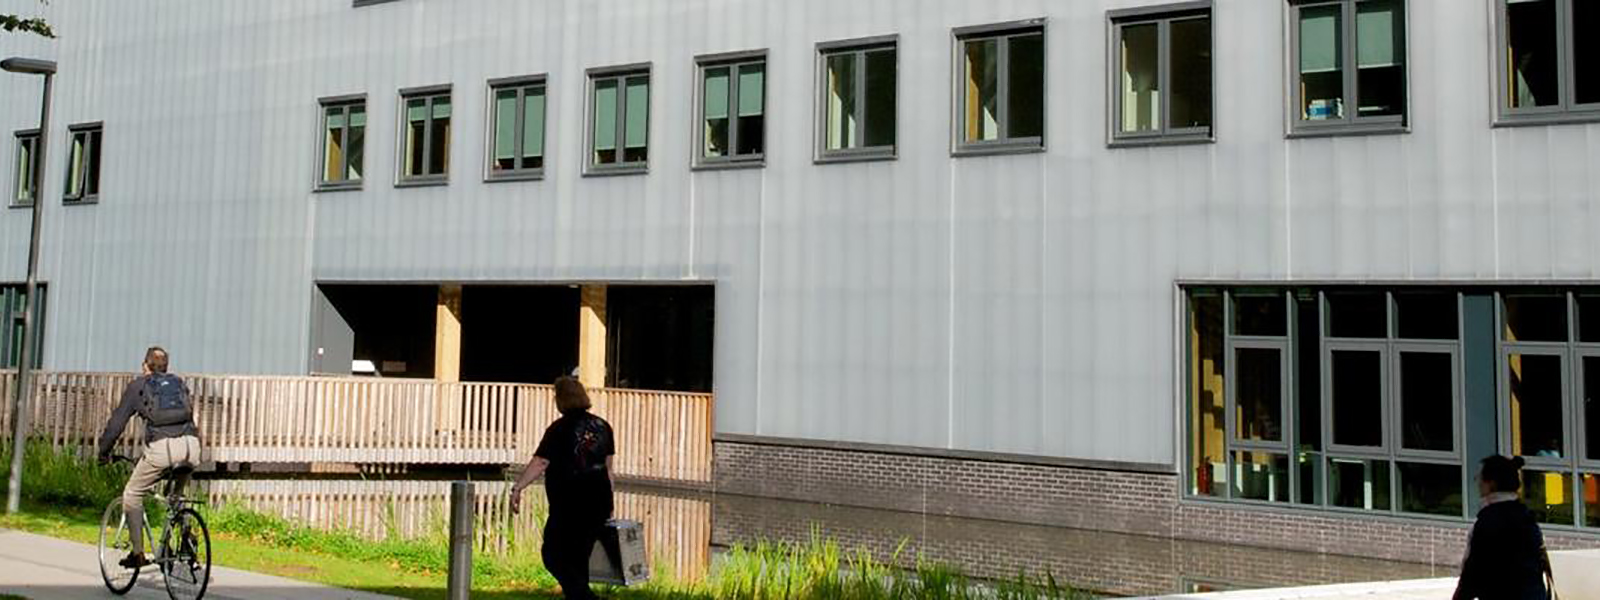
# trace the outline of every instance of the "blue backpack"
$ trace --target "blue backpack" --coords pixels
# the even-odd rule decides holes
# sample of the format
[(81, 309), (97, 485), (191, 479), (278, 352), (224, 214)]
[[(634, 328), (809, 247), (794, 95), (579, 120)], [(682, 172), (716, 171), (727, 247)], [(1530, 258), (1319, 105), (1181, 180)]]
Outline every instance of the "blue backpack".
[(149, 376), (146, 380), (143, 392), (144, 400), (142, 415), (148, 426), (157, 427), (185, 424), (192, 421), (192, 405), (188, 390), (181, 378), (167, 373), (157, 373)]

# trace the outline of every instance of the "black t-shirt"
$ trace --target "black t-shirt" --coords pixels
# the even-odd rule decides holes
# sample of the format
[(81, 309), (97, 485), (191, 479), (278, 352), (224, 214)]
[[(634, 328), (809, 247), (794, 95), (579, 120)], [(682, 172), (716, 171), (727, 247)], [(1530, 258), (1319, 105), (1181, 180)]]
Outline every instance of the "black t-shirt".
[(551, 515), (591, 516), (598, 518), (610, 518), (613, 506), (612, 491), (606, 458), (615, 454), (614, 439), (611, 427), (605, 420), (587, 412), (578, 412), (564, 415), (549, 426), (544, 433), (535, 454), (549, 461), (545, 474), (545, 487)]

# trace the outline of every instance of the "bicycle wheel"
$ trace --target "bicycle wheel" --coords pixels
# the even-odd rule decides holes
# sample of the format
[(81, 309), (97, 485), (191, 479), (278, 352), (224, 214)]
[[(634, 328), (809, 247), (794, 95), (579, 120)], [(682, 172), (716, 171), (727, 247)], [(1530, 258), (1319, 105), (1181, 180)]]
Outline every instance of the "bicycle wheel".
[(198, 600), (203, 597), (208, 586), (211, 566), (210, 541), (208, 528), (199, 513), (191, 508), (182, 508), (172, 518), (169, 552), (161, 565), (169, 597), (173, 600)]
[(126, 568), (118, 564), (131, 550), (131, 540), (120, 498), (110, 502), (105, 511), (101, 520), (98, 545), (99, 568), (106, 586), (113, 593), (119, 595), (125, 594), (136, 584), (139, 568)]

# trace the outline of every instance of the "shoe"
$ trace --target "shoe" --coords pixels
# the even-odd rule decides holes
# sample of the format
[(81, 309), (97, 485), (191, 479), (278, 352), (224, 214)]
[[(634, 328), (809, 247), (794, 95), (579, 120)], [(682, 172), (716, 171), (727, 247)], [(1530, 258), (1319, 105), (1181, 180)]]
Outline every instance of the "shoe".
[(121, 566), (128, 569), (134, 569), (150, 565), (151, 564), (142, 553), (131, 553), (117, 563)]

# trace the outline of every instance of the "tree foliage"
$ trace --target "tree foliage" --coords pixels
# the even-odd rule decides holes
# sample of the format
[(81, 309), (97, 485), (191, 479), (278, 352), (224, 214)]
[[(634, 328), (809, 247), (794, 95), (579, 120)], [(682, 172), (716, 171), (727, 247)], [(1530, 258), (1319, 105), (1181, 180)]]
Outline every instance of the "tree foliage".
[[(35, 34), (47, 38), (55, 38), (54, 31), (44, 18), (28, 18), (11, 14), (0, 14), (0, 29), (8, 33), (18, 32)], [(48, 0), (40, 0), (40, 4), (46, 4)]]

